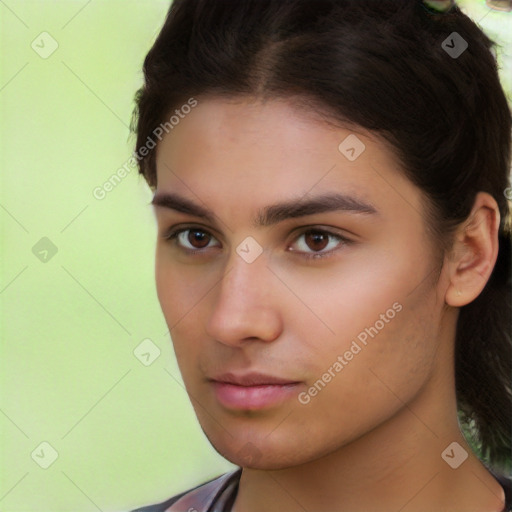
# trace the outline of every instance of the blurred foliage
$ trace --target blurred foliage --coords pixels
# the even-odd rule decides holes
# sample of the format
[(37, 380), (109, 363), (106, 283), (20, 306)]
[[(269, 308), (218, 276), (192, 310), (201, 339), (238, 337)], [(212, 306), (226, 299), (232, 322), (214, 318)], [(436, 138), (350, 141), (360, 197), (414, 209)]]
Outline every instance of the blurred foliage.
[(457, 4), (462, 11), (467, 15), (497, 44), (496, 49), (497, 59), (500, 72), (500, 78), (505, 92), (512, 107), (512, 11), (506, 11), (490, 7), (485, 0), (457, 0)]
[(490, 461), (487, 453), (483, 453), (482, 445), (477, 427), (474, 419), (467, 417), (462, 410), (458, 410), (458, 416), (459, 424), (462, 432), (465, 438), (472, 450), (480, 459), (488, 467), (495, 470), (496, 472), (505, 474), (512, 478), (512, 454), (501, 466), (497, 466)]

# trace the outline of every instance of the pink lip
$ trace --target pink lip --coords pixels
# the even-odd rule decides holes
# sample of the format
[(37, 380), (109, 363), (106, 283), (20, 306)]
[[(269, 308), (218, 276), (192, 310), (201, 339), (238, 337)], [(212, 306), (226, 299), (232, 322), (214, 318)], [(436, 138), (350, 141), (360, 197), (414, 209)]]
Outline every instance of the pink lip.
[(212, 381), (213, 388), (217, 399), (223, 406), (232, 409), (247, 410), (249, 409), (254, 410), (276, 405), (281, 402), (296, 395), (296, 389), (299, 384), (298, 382), (285, 384), (269, 384), (245, 386), (222, 382)]
[(233, 409), (246, 409), (256, 410), (275, 405), (291, 397), (296, 395), (296, 389), (300, 382), (255, 372), (252, 372), (241, 375), (236, 375), (231, 373), (227, 373), (210, 378), (217, 400), (224, 406)]

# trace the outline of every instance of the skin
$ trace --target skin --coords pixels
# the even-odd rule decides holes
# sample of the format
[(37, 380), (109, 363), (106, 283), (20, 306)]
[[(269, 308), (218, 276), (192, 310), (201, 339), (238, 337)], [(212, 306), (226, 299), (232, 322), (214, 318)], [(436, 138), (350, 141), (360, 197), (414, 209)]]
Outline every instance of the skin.
[[(455, 233), (453, 251), (444, 257), (427, 231), (424, 194), (403, 176), (393, 151), (377, 136), (360, 128), (334, 126), (284, 100), (204, 98), (158, 145), (156, 196), (172, 192), (214, 212), (214, 221), (155, 205), (158, 233), (156, 253), (156, 289), (172, 339), (183, 380), (202, 429), (216, 450), (234, 464), (244, 467), (233, 511), (237, 512), (276, 511), (502, 511), (504, 504), (504, 490), (474, 455), (462, 435), (457, 422), (453, 362), (454, 337), (459, 307), (473, 301), (483, 288), (497, 259), (499, 212), (493, 197), (478, 193), (470, 219)], [(259, 410), (233, 410), (220, 405), (207, 378), (228, 371), (240, 374), (253, 370), (301, 382), (296, 392), (306, 392), (349, 349), (352, 341), (397, 302), (402, 309), (305, 405), (296, 396), (278, 405)], [(287, 199), (309, 199), (335, 190), (371, 204), (377, 213), (335, 211), (288, 219), (270, 227), (252, 224), (258, 210)], [(354, 132), (366, 147), (357, 159), (351, 162), (338, 149), (339, 143)], [(454, 441), (469, 454), (467, 460), (453, 470), (440, 455)], [(264, 250), (250, 265), (236, 251), (236, 247), (250, 235)], [(312, 227), (332, 232), (335, 236), (317, 239), (303, 233)], [(171, 241), (164, 238), (171, 228), (194, 229)], [(303, 254), (328, 253), (328, 257), (307, 259)], [(352, 242), (343, 244), (335, 235), (343, 235)], [(184, 248), (198, 248), (196, 255), (189, 255)]]

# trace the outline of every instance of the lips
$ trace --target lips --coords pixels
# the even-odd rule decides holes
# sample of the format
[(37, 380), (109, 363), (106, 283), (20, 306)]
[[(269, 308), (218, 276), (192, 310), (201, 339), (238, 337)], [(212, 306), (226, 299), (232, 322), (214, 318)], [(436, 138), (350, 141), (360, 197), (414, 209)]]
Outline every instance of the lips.
[(253, 410), (262, 409), (277, 405), (297, 395), (297, 389), (301, 382), (254, 372), (241, 375), (236, 375), (229, 373), (219, 375), (214, 378), (210, 379), (217, 401), (224, 407), (228, 409), (241, 410)]
[(300, 382), (295, 380), (282, 378), (255, 372), (252, 372), (244, 374), (238, 376), (232, 373), (225, 373), (209, 379), (210, 380), (218, 382), (232, 384), (240, 386), (249, 386), (272, 385), (281, 385), (294, 384)]

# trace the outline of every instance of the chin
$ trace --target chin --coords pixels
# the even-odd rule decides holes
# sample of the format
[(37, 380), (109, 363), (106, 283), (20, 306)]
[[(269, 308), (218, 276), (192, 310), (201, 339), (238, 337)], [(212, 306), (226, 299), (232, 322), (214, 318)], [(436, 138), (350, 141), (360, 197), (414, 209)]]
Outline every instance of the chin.
[(246, 432), (243, 436), (238, 437), (235, 435), (231, 436), (227, 431), (219, 434), (218, 430), (215, 434), (202, 430), (215, 450), (224, 458), (235, 465), (246, 468), (262, 470), (278, 470), (300, 465), (320, 457), (323, 453), (318, 453), (310, 446), (311, 453), (304, 449), (304, 444), (291, 435), (287, 435), (288, 443), (284, 442), (283, 438), (270, 439), (267, 434), (261, 435), (250, 435)]

